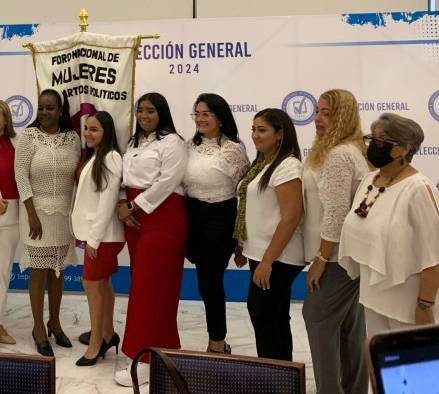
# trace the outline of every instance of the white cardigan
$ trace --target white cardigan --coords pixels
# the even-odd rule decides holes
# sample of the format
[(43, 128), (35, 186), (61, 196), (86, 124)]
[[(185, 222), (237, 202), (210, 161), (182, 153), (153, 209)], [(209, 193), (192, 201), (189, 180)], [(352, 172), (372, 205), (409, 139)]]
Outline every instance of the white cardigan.
[(82, 170), (79, 181), (75, 199), (74, 206), (71, 218), (73, 231), (75, 236), (78, 240), (85, 241), (96, 250), (101, 242), (124, 242), (124, 235), (123, 224), (118, 218), (116, 211), (116, 205), (118, 200), (122, 174), (122, 159), (119, 153), (115, 151), (110, 151), (106, 156), (104, 160), (105, 164), (108, 169), (108, 183), (106, 187), (103, 191), (96, 191), (96, 186), (92, 178), (92, 170), (95, 156), (92, 157)]

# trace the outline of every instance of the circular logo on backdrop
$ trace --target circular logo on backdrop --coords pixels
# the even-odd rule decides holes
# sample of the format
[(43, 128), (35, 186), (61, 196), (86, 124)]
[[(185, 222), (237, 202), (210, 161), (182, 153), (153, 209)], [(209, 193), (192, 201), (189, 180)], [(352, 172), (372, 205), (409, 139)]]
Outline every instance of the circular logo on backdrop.
[(439, 121), (439, 90), (438, 90), (431, 96), (428, 103), (429, 111), (432, 117), (437, 121)]
[(33, 107), (31, 102), (25, 97), (20, 95), (16, 95), (8, 98), (4, 101), (9, 105), (11, 111), (13, 124), (14, 127), (22, 127), (28, 124), (32, 117), (33, 113)]
[(311, 123), (314, 119), (315, 111), (317, 106), (317, 102), (313, 95), (305, 91), (294, 91), (287, 95), (284, 99), (282, 103), (282, 109), (287, 113), (288, 113), (294, 124), (300, 126), (305, 125)]

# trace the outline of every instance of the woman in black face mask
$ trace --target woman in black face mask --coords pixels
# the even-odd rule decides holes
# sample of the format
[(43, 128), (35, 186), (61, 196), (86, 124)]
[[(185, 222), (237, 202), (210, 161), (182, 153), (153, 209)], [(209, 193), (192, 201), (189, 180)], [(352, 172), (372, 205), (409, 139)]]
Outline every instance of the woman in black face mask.
[(360, 276), (360, 302), (365, 306), (368, 334), (372, 335), (379, 331), (437, 322), (437, 310), (435, 306), (439, 284), (439, 193), (433, 183), (410, 164), (413, 156), (419, 148), (424, 138), (422, 128), (414, 121), (395, 114), (384, 114), (371, 126), (372, 134), (365, 137), (368, 159), (378, 170), (366, 176), (360, 185), (354, 200), (353, 206), (344, 223), (340, 242), (339, 261), (353, 279)]

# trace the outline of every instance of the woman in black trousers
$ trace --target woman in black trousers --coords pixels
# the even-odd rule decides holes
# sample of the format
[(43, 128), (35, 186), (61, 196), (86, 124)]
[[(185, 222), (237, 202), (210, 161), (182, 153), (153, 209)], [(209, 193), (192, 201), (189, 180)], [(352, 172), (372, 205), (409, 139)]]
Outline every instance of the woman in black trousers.
[(242, 176), (247, 170), (249, 161), (239, 142), (236, 124), (228, 104), (221, 96), (210, 93), (200, 94), (195, 103), (192, 116), (196, 125), (196, 133), (188, 144), (188, 163), (186, 173), (183, 181), (186, 189), (190, 225), (187, 249), (187, 259), (196, 265), (199, 291), (204, 302), (209, 340), (207, 351), (221, 353), (230, 353), (232, 348), (225, 342), (226, 334), (226, 318), (225, 297), (223, 281), (224, 272), (237, 243), (232, 236), (237, 209), (236, 186)]

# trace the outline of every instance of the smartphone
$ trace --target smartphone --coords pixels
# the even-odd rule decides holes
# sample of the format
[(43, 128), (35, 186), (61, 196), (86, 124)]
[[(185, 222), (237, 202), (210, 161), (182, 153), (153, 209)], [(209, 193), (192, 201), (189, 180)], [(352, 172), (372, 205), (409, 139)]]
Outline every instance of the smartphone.
[(378, 334), (368, 339), (368, 364), (374, 393), (379, 394), (439, 394), (439, 325), (429, 325), (401, 331), (394, 331)]

